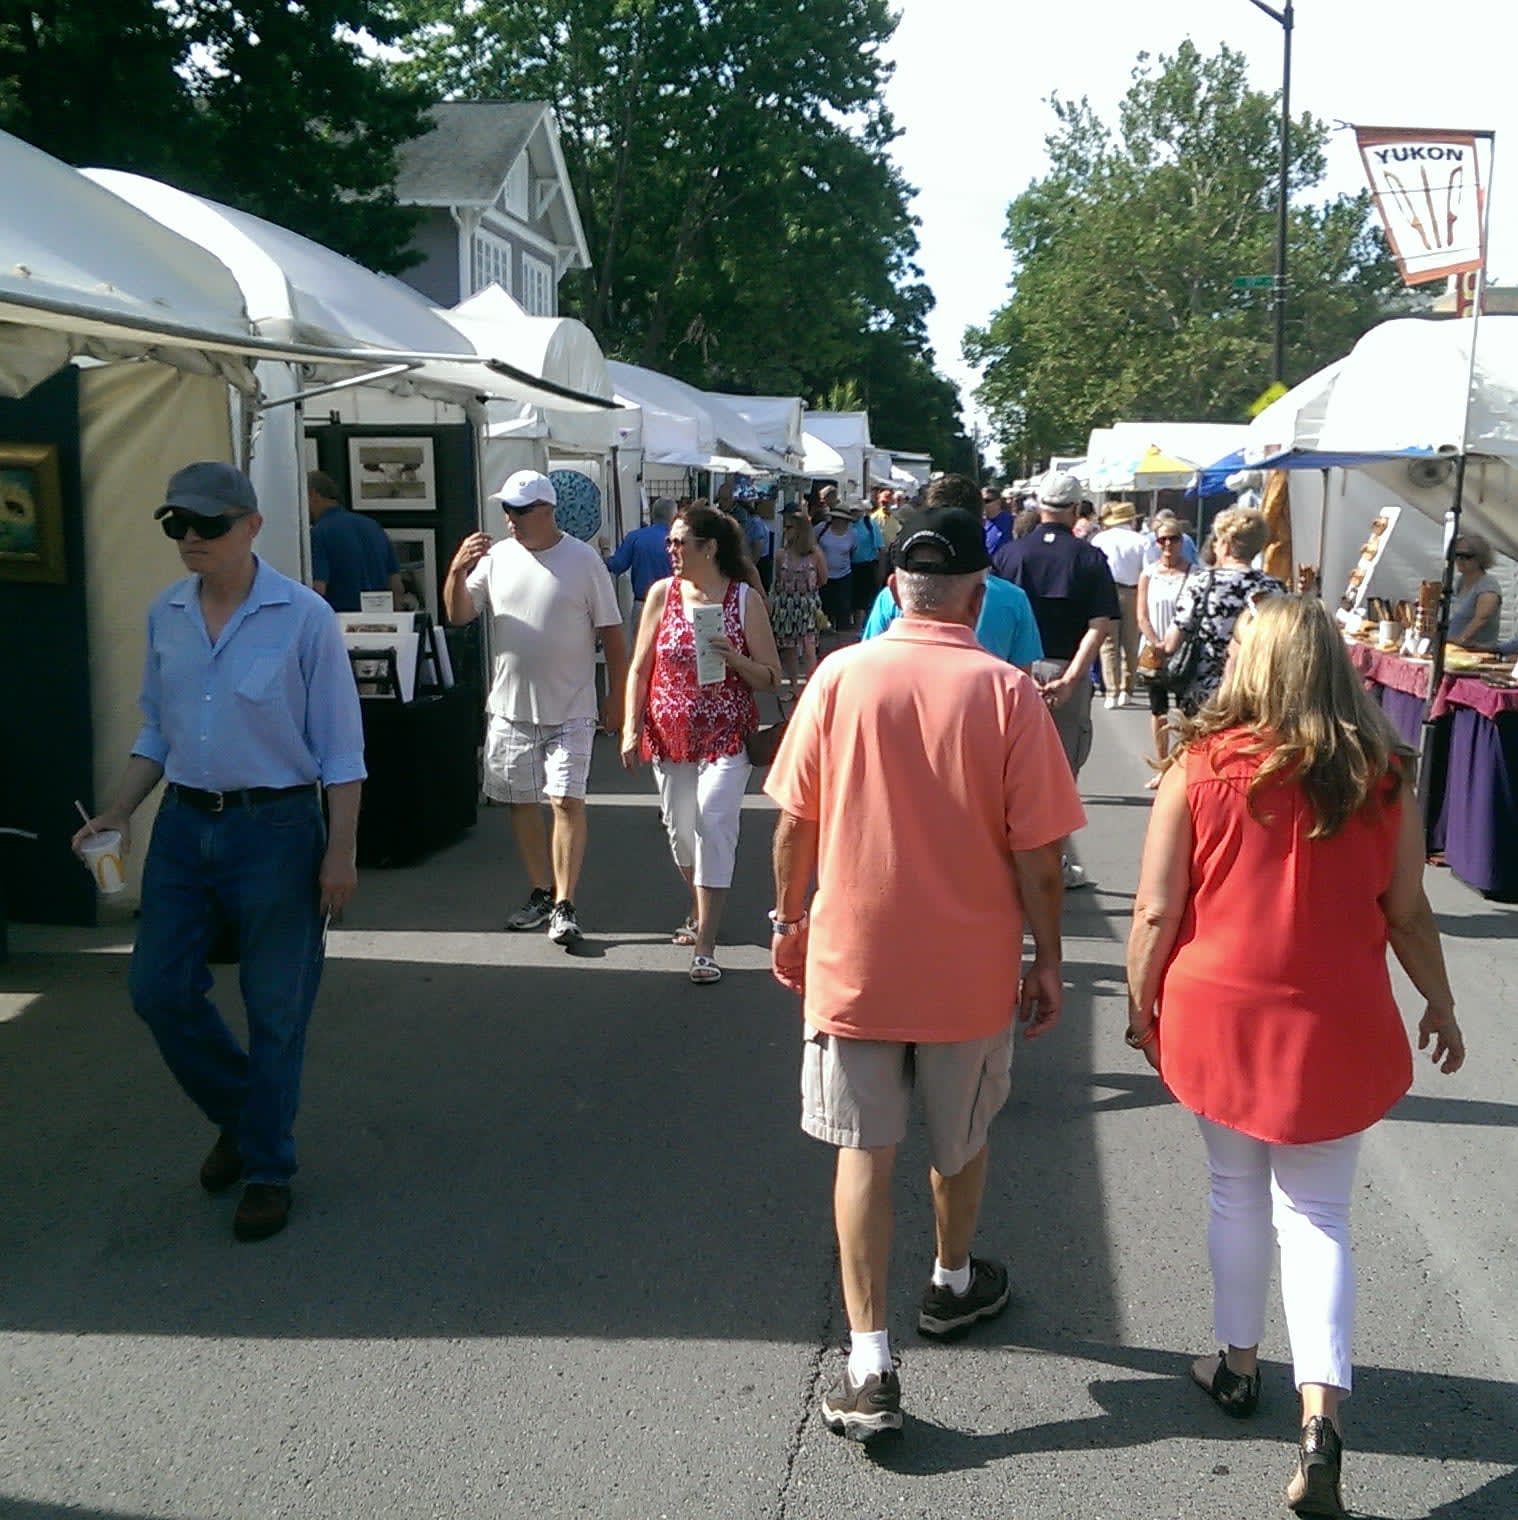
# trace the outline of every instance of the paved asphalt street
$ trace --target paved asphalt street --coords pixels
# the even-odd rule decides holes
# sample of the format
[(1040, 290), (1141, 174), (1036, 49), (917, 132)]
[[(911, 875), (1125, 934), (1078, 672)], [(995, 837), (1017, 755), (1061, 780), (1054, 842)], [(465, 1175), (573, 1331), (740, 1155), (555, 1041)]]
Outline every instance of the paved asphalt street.
[[(86, 932), (16, 927), (0, 984), (0, 1515), (6, 1520), (458, 1520), (557, 1516), (839, 1520), (843, 1517), (1194, 1517), (1278, 1517), (1294, 1448), (1294, 1406), (1278, 1307), (1269, 1325), (1264, 1407), (1252, 1423), (1230, 1422), (1183, 1380), (1188, 1358), (1211, 1348), (1201, 1145), (1191, 1122), (1122, 1039), (1122, 954), (1148, 801), (1140, 759), (1147, 714), (1100, 711), (1081, 854), (1099, 886), (1066, 902), (1067, 1011), (1059, 1030), (1019, 1054), (1013, 1101), (997, 1123), (980, 1249), (1010, 1259), (1016, 1295), (1008, 1314), (956, 1348), (923, 1344), (911, 1329), (932, 1250), (920, 1136), (902, 1157), (892, 1319), (909, 1416), (903, 1440), (871, 1454), (827, 1435), (816, 1410), (842, 1331), (828, 1214), (830, 1153), (797, 1131), (797, 1009), (767, 974), (769, 806), (750, 799), (719, 987), (692, 988), (667, 934), (682, 912), (646, 773), (627, 782), (601, 740), (579, 956), (498, 928), (524, 891), (502, 810), (483, 811), (472, 836), (415, 869), (368, 873), (331, 953), (310, 1040), (295, 1217), (285, 1235), (257, 1247), (233, 1244), (230, 1200), (207, 1200), (194, 1177), (210, 1134), (170, 1082), (124, 999), (128, 925)], [(1420, 1066), (1413, 1093), (1367, 1141), (1356, 1207), (1360, 1292), (1357, 1391), (1347, 1410), (1346, 1495), (1357, 1513), (1393, 1520), (1518, 1518), (1518, 1054), (1518, 913), (1430, 873), (1472, 1059), (1454, 1080)]]

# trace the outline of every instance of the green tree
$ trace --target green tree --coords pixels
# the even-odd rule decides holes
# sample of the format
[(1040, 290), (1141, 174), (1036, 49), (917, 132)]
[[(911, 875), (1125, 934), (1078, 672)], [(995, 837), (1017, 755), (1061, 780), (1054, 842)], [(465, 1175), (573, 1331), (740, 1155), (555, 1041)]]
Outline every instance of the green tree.
[(414, 214), (394, 201), (395, 149), (424, 128), (425, 92), (397, 83), (358, 44), (360, 28), (382, 43), (395, 36), (386, 6), (377, 0), (241, 0), (182, 0), (171, 6), (148, 0), (37, 0), (8, 10), (9, 46), (0, 37), (0, 108), (6, 128), (67, 162), (136, 171), (270, 218), (383, 271), (404, 267)]
[(886, 0), (479, 0), (464, 15), (452, 0), (399, 0), (414, 29), (400, 73), (439, 94), (464, 98), (543, 99), (553, 104), (595, 267), (565, 282), (563, 303), (590, 326), (609, 353), (669, 371), (699, 386), (817, 396), (841, 381), (865, 388), (871, 353), (888, 346), (903, 375), (932, 370), (921, 319), (932, 301), (913, 263), (917, 245), (907, 187), (887, 152), (896, 130), (881, 101), (889, 67), (880, 54), (895, 25)]
[[(1279, 98), (1248, 87), (1245, 56), (1227, 47), (1206, 58), (1188, 40), (1170, 57), (1141, 55), (1113, 130), (1086, 101), (1051, 100), (1058, 126), (1046, 140), (1051, 170), (1010, 203), (1005, 238), (1013, 257), (1013, 295), (985, 326), (966, 333), (965, 356), (987, 368), (978, 395), (990, 413), (1009, 466), (1083, 448), (1090, 430), (1126, 416), (1239, 421), (1270, 379), (1272, 336), (1269, 292), (1237, 292), (1233, 277), (1274, 269)], [(1396, 301), (1397, 274), (1362, 195), (1291, 207), (1289, 223), (1288, 363), (1294, 381), (1341, 354)], [(1326, 125), (1305, 114), (1293, 123), (1290, 180), (1296, 202), (1323, 179)]]

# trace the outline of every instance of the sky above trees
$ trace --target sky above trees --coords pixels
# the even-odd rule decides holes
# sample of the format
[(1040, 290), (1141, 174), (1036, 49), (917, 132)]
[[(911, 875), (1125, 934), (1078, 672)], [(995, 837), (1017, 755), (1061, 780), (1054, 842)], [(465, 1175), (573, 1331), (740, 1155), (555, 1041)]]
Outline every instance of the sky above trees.
[[(1206, 55), (1225, 42), (1247, 55), (1252, 86), (1273, 92), (1280, 84), (1281, 29), (1245, 0), (1070, 0), (1059, 6), (998, 6), (979, 0), (899, 0), (900, 24), (887, 52), (897, 66), (885, 97), (901, 134), (892, 149), (906, 179), (920, 191), (912, 206), (921, 222), (918, 262), (938, 302), (926, 325), (941, 369), (968, 390), (975, 372), (959, 353), (965, 327), (984, 324), (1005, 299), (1011, 258), (1002, 241), (1008, 204), (1049, 167), (1043, 140), (1057, 125), (1047, 97), (1088, 98), (1099, 115), (1115, 111), (1140, 52), (1172, 53), (1188, 35)], [(1451, 0), (1413, 27), (1357, 0), (1298, 0), (1292, 106), (1326, 120), (1413, 126), (1489, 127), (1498, 131), (1492, 267), (1493, 278), (1518, 284), (1518, 93), (1511, 88), (1511, 55), (1501, 11), (1486, 0)], [(1323, 197), (1363, 188), (1350, 135), (1336, 134), (1328, 144)]]

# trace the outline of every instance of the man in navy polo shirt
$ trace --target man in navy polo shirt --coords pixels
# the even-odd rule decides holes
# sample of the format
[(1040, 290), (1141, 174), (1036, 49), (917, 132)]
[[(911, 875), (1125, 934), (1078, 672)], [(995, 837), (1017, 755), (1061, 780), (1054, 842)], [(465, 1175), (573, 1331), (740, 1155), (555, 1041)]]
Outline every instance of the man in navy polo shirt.
[[(1090, 668), (1120, 614), (1118, 595), (1105, 554), (1090, 543), (1076, 538), (1072, 530), (1082, 496), (1082, 485), (1072, 474), (1056, 471), (1046, 476), (1039, 493), (1039, 526), (1027, 535), (1004, 542), (992, 556), (992, 572), (1023, 588), (1031, 601), (1045, 655), (1032, 669), (1053, 717), (1073, 774), (1077, 776), (1090, 750), (1092, 737)], [(1067, 847), (1063, 862), (1067, 890), (1089, 885), (1083, 869), (1070, 858)]]
[(319, 470), (307, 475), (308, 507), (311, 522), (312, 586), (338, 612), (361, 611), (361, 593), (390, 590), (398, 610), (405, 592), (393, 546), (379, 524), (345, 508), (339, 500), (340, 491), (333, 479)]

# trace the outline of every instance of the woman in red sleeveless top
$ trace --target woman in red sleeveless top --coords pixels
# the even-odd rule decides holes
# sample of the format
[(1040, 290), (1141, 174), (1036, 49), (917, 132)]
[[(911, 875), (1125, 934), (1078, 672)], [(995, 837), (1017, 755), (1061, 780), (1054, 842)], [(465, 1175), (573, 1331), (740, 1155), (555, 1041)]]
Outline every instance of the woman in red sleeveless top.
[[(622, 761), (630, 770), (642, 760), (652, 761), (660, 793), (662, 813), (675, 861), (692, 892), (691, 912), (674, 941), (694, 947), (688, 976), (695, 983), (713, 983), (722, 977), (714, 957), (717, 932), (733, 872), (743, 794), (750, 772), (744, 737), (759, 725), (753, 690), (779, 688), (779, 660), (764, 599), (746, 583), (747, 559), (739, 526), (727, 514), (695, 505), (671, 527), (667, 545), (676, 575), (649, 588), (629, 670), (622, 747)], [(722, 632), (708, 642), (725, 667), (719, 680), (699, 681), (696, 618), (702, 609), (720, 609)]]
[(1259, 1395), (1258, 1357), (1274, 1243), (1279, 1246), (1283, 1299), (1302, 1411), (1302, 1443), (1286, 1501), (1298, 1514), (1342, 1515), (1338, 1406), (1352, 1386), (1350, 1340), (1355, 1289), (1347, 1214), (1361, 1136), (1409, 1089), (1411, 1048), (1390, 988), (1388, 945), (1425, 1001), (1418, 1042), (1446, 1074), (1458, 1070), (1465, 1056), (1436, 927), (1423, 889), (1424, 829), (1407, 777), (1410, 756), (1362, 688), (1331, 619), (1317, 599), (1271, 595), (1239, 619), (1221, 688), (1189, 723), (1159, 789), (1149, 829), (1128, 952), (1129, 1043), (1142, 1050), (1180, 1102), (1196, 1114), (1207, 1147), (1211, 1186), (1209, 1237), (1217, 1336), (1225, 1349), (1194, 1364), (1192, 1377), (1231, 1415), (1252, 1414)]

